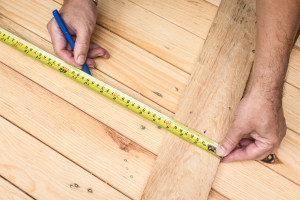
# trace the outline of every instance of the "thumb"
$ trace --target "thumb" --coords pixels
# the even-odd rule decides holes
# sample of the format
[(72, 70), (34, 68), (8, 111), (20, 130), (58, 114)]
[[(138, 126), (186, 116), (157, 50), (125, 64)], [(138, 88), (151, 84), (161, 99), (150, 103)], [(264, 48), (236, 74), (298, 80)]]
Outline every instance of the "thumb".
[(243, 135), (242, 133), (241, 135), (241, 130), (240, 130), (233, 125), (225, 137), (220, 143), (217, 148), (216, 152), (219, 156), (224, 157), (226, 156), (237, 146)]
[(91, 35), (87, 32), (89, 31), (78, 31), (78, 33), (76, 37), (76, 40), (74, 50), (74, 57), (77, 64), (82, 65), (85, 63), (87, 57), (88, 49), (89, 51), (90, 39)]

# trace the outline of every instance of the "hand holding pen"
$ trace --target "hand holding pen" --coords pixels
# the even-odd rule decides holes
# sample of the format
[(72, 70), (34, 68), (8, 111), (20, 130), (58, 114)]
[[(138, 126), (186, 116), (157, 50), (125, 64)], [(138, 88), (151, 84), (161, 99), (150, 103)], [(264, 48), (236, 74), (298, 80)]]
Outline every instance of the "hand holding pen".
[(97, 13), (95, 4), (91, 0), (91, 4), (85, 5), (88, 1), (79, 1), (75, 0), (73, 1), (65, 1), (65, 3), (61, 9), (60, 12), (63, 17), (64, 22), (67, 26), (69, 30), (66, 32), (69, 32), (68, 40), (75, 38), (75, 46), (73, 40), (74, 49), (74, 53), (71, 47), (72, 42), (67, 41), (67, 36), (64, 36), (63, 32), (54, 18), (48, 23), (48, 29), (52, 40), (55, 53), (62, 59), (68, 63), (81, 69), (86, 60), (85, 68), (90, 67), (95, 67), (96, 65), (95, 61), (92, 59), (98, 57), (109, 58), (108, 52), (95, 43), (90, 42), (90, 39), (95, 26)]

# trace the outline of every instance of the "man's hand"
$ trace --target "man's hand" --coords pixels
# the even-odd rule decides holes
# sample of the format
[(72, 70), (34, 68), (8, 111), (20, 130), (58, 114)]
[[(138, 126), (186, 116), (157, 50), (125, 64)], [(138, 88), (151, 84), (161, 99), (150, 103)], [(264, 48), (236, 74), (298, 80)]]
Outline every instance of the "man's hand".
[[(251, 89), (241, 102), (237, 109), (234, 121), (230, 130), (217, 149), (217, 154), (221, 156), (227, 156), (222, 160), (226, 162), (240, 160), (259, 160), (265, 158), (268, 154), (273, 153), (277, 150), (286, 132), (285, 120), (283, 115), (282, 102), (282, 94), (284, 82), (290, 54), (300, 21), (300, 0), (260, 0), (256, 2), (257, 27), (256, 40), (256, 54), (253, 69), (253, 79)], [(249, 133), (252, 139), (241, 139)]]
[(55, 53), (62, 59), (68, 63), (81, 69), (86, 60), (88, 67), (95, 67), (97, 63), (92, 59), (98, 57), (108, 58), (109, 56), (108, 52), (104, 49), (94, 43), (90, 42), (92, 33), (93, 33), (95, 27), (97, 14), (97, 10), (96, 6), (92, 0), (65, 0), (62, 7), (59, 11), (70, 33), (73, 37), (75, 41), (75, 45), (74, 54), (71, 47), (68, 43), (66, 39), (54, 18), (51, 19), (47, 26), (49, 32), (52, 40)]
[[(228, 133), (221, 143), (217, 151), (218, 155), (222, 156), (226, 156), (223, 160), (223, 162), (228, 162), (240, 160), (261, 160), (271, 153), (275, 153), (279, 146), (286, 132), (286, 126), (281, 103), (281, 95), (275, 94), (271, 92), (265, 94), (258, 90), (253, 89), (244, 97), (237, 109), (234, 121)], [(242, 138), (249, 134), (253, 139)]]

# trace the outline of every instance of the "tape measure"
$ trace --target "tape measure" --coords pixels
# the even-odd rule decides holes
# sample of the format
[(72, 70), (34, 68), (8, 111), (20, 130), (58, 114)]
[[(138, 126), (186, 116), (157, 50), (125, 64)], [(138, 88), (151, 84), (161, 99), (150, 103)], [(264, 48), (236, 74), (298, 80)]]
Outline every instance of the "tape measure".
[(133, 98), (123, 93), (99, 80), (89, 75), (75, 67), (68, 64), (56, 57), (27, 42), (20, 38), (5, 30), (0, 27), (0, 40), (5, 43), (24, 53), (59, 72), (104, 96), (109, 99), (145, 118), (159, 126), (164, 128), (170, 132), (185, 140), (190, 143), (195, 145), (217, 157), (220, 158), (216, 153), (217, 143), (206, 137), (170, 118), (157, 111)]

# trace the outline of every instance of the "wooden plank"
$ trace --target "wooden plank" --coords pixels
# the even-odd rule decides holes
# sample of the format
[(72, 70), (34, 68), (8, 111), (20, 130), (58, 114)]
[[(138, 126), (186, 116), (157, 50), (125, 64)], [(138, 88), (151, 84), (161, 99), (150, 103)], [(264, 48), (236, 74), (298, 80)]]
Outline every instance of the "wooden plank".
[(287, 130), (287, 134), (281, 144), (279, 149), (276, 154), (276, 158), (274, 162), (269, 164), (262, 162), (261, 163), (278, 173), (292, 181), (300, 185), (300, 168), (299, 170), (300, 163), (300, 159), (298, 155), (298, 152), (300, 152), (300, 135), (290, 130)]
[[(96, 120), (45, 89), (6, 66), (2, 64), (0, 66), (0, 78), (1, 82), (0, 89), (0, 112), (3, 117), (17, 125), (65, 156), (95, 175), (129, 196), (136, 199), (140, 197), (155, 158), (153, 154)], [(31, 69), (40, 67), (25, 61), (22, 64), (29, 63)], [(13, 54), (20, 60), (23, 55)], [(47, 77), (41, 72), (40, 77)], [(67, 172), (66, 176), (74, 177)], [(109, 113), (112, 115), (117, 112), (113, 111)], [(56, 79), (62, 78), (56, 74)], [(100, 106), (94, 103), (94, 108)], [(72, 92), (77, 93), (77, 91), (71, 89)], [(61, 170), (58, 174), (64, 174)], [(128, 125), (133, 126), (133, 124)]]
[(266, 199), (270, 200), (277, 199), (281, 199), (298, 200), (300, 195), (300, 187), (294, 183), (281, 176), (275, 172), (269, 169), (264, 167), (259, 163), (255, 161), (242, 161), (244, 162), (221, 163), (217, 174), (212, 187), (217, 191), (231, 199)]
[(291, 129), (297, 133), (300, 134), (300, 126), (299, 122), (300, 110), (300, 89), (293, 86), (287, 83), (284, 86), (283, 105), (284, 115), (286, 119), (286, 121), (287, 127)]
[(287, 82), (294, 86), (298, 88), (300, 88), (300, 53), (300, 49), (296, 47), (294, 47), (291, 53), (290, 58), (287, 74), (286, 78), (286, 82)]
[[(70, 161), (53, 150), (4, 119), (0, 116), (0, 122), (2, 126), (0, 128), (1, 133), (0, 142), (0, 148), (3, 153), (0, 158), (0, 174), (7, 179), (35, 198), (40, 199), (62, 199), (96, 199), (129, 199), (119, 192)], [(71, 186), (75, 183), (78, 184), (78, 188)], [(90, 187), (93, 192), (87, 192)]]
[(1, 177), (0, 178), (0, 191), (1, 197), (0, 195), (0, 200), (34, 200), (29, 196), (27, 195), (23, 192)]
[[(127, 41), (108, 31), (98, 26), (97, 25), (94, 36), (95, 42), (104, 47), (111, 53), (111, 57), (109, 60), (101, 59), (96, 59), (98, 69), (113, 78), (119, 81), (128, 87), (161, 105), (174, 113), (176, 111), (178, 102), (181, 94), (188, 80), (189, 75), (146, 51)], [(52, 1), (38, 1), (34, 2), (26, 1), (25, 2), (5, 0), (1, 3), (5, 8), (1, 9), (2, 14), (12, 20), (18, 23), (37, 34), (50, 41), (50, 37), (46, 27), (46, 25), (52, 16), (52, 10), (59, 8), (60, 5)]]
[[(98, 94), (90, 90), (59, 74), (55, 71), (26, 56), (2, 43), (0, 43), (0, 50), (8, 53), (4, 54), (0, 54), (0, 60), (31, 79), (40, 84), (44, 87), (58, 95), (90, 115), (101, 121), (132, 140), (142, 145), (157, 155), (158, 150), (160, 147), (165, 131), (157, 128), (157, 126), (147, 120), (142, 118), (107, 99), (103, 98)], [(48, 45), (47, 49), (51, 48), (50, 44), (42, 42), (40, 43), (43, 47)], [(27, 35), (27, 39), (34, 39), (31, 35)], [(95, 74), (96, 78), (102, 79), (102, 76)], [(31, 63), (25, 66), (24, 63)], [(16, 55), (19, 59), (15, 59)], [(89, 102), (85, 100), (89, 98)], [(115, 116), (111, 114), (115, 112)], [(133, 97), (137, 97), (134, 94)], [(146, 127), (143, 129), (140, 127)], [(164, 110), (158, 109), (160, 111)]]
[[(242, 96), (251, 68), (254, 56), (251, 52), (254, 46), (255, 34), (255, 2), (251, 1), (237, 1), (222, 1), (210, 32), (202, 50), (199, 63), (192, 74), (190, 81), (180, 101), (178, 110), (175, 114), (175, 118), (189, 127), (209, 137), (216, 141), (220, 141), (229, 128), (233, 119), (233, 114)], [(168, 133), (163, 142), (163, 146), (158, 156), (156, 163), (148, 181), (143, 195), (144, 199), (206, 199), (210, 190), (219, 163), (219, 159), (196, 147), (180, 140), (180, 139)], [(173, 152), (171, 157), (169, 152)]]
[[(165, 60), (183, 70), (190, 73), (193, 68), (204, 43), (204, 39), (201, 38), (192, 33), (145, 9), (128, 0), (102, 0), (99, 4), (98, 8), (99, 14), (96, 22), (124, 38), (145, 49), (160, 58)], [(58, 0), (61, 4), (64, 0)]]
[(191, 32), (204, 39), (206, 39), (213, 20), (217, 12), (218, 7), (204, 0), (196, 0), (192, 1), (180, 0), (166, 0), (162, 1), (158, 0), (147, 0), (149, 1), (141, 0), (129, 0), (144, 8), (177, 25)]

